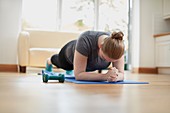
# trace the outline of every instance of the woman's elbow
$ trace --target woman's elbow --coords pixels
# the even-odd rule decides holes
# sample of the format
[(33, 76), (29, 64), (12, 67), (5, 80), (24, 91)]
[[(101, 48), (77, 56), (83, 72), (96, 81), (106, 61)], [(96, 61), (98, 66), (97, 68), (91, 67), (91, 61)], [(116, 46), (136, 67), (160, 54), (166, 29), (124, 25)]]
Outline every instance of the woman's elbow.
[(80, 73), (76, 73), (74, 72), (75, 79), (77, 80), (81, 80)]

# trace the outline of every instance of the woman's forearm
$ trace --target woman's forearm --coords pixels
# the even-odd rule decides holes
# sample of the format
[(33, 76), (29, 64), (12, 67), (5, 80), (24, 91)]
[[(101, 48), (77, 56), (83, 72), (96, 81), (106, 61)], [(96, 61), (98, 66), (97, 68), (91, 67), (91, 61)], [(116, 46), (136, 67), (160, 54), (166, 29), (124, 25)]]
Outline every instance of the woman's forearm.
[(78, 74), (75, 74), (76, 81), (77, 80), (88, 80), (91, 81), (89, 80), (94, 81), (106, 81), (108, 77), (107, 78), (106, 74), (97, 73), (91, 72), (82, 72)]
[[(75, 74), (76, 81), (77, 80), (82, 80), (97, 81), (106, 81), (108, 78), (109, 77), (105, 74), (90, 72), (82, 72), (78, 74)], [(124, 80), (124, 73), (118, 73), (118, 77), (116, 81), (120, 81)]]

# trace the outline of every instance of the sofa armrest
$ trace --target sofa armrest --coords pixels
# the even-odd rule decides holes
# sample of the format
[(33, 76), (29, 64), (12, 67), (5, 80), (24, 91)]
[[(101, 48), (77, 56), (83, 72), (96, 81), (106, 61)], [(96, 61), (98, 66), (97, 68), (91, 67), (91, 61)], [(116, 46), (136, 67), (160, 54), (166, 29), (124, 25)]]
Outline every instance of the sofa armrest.
[(29, 50), (28, 52), (29, 48), (29, 44), (30, 46), (29, 42), (29, 38), (30, 36), (29, 32), (23, 31), (19, 34), (18, 45), (18, 62), (20, 66), (27, 66), (28, 65), (28, 61), (29, 53), (28, 54)]

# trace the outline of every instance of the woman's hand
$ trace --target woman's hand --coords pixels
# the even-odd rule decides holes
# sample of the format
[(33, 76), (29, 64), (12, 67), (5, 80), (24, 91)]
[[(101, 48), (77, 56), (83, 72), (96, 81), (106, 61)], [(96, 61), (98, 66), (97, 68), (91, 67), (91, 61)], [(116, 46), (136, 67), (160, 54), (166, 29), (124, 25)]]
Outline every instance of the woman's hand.
[(116, 82), (118, 78), (118, 69), (114, 68), (116, 67), (111, 67), (113, 68), (110, 68), (106, 74), (108, 76), (107, 81), (110, 82)]

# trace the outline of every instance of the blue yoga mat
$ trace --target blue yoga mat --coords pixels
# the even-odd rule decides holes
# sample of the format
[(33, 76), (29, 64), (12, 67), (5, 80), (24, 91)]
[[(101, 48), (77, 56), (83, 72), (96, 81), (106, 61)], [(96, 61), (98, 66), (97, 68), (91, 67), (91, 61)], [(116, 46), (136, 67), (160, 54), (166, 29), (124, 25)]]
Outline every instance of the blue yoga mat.
[(76, 79), (73, 77), (66, 77), (65, 81), (77, 84), (149, 84), (149, 82), (142, 82), (130, 80), (126, 80), (115, 82), (99, 81), (86, 81), (80, 80), (82, 81), (78, 80), (74, 80)]
[(43, 70), (42, 69), (42, 73), (48, 73), (50, 75), (58, 76), (58, 74), (64, 74), (65, 76), (65, 81), (77, 84), (149, 84), (149, 82), (145, 82), (130, 80), (126, 80), (115, 82), (100, 81), (90, 81), (80, 80), (76, 80), (74, 74), (70, 75), (66, 74), (65, 72), (61, 73), (54, 72), (50, 72)]

